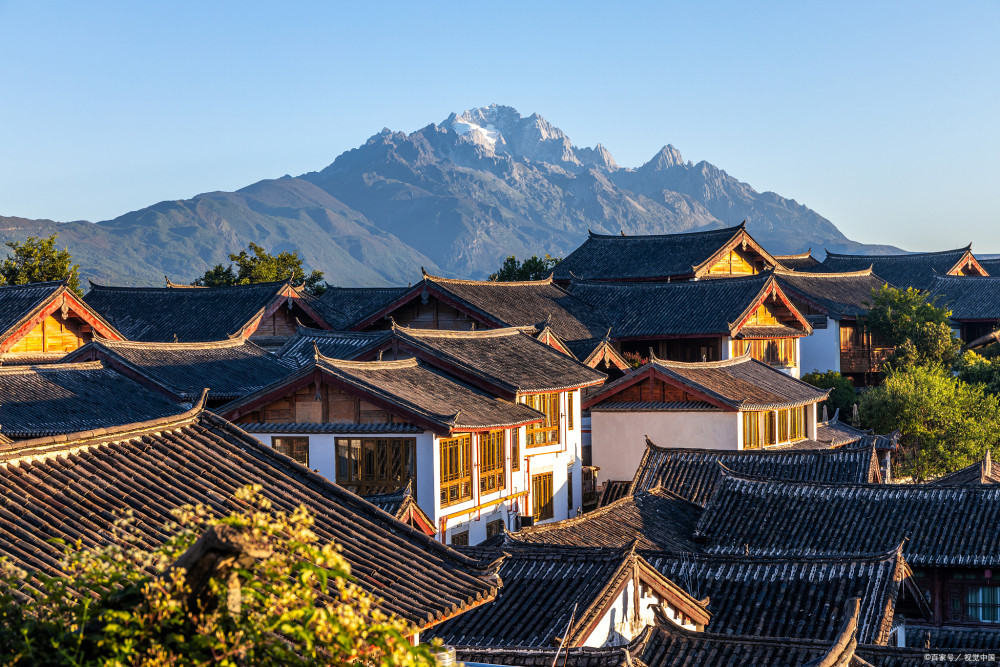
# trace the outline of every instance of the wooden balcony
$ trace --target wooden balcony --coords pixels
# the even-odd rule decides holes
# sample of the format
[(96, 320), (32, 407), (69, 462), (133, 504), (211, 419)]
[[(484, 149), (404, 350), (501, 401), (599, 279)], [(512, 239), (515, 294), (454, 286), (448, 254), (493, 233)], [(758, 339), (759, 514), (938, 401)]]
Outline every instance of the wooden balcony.
[(879, 372), (881, 366), (893, 352), (895, 348), (842, 348), (840, 358), (841, 374), (863, 374)]

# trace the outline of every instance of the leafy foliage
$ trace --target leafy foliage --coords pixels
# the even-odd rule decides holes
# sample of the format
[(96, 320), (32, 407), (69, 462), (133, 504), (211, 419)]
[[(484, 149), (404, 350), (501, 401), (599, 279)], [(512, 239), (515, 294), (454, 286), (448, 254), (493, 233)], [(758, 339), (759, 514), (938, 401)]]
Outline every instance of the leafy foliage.
[(521, 262), (513, 255), (508, 256), (499, 270), (489, 276), (489, 280), (499, 282), (541, 280), (549, 276), (554, 266), (560, 262), (562, 258), (553, 258), (547, 252), (543, 258), (533, 256)]
[(59, 250), (56, 246), (57, 232), (46, 238), (29, 237), (23, 242), (9, 241), (4, 244), (11, 250), (11, 254), (0, 263), (0, 284), (21, 285), (30, 283), (62, 280), (68, 277), (68, 285), (73, 291), (82, 296), (83, 292), (80, 286), (79, 275), (79, 265), (72, 264), (72, 256), (67, 249)]
[(858, 403), (859, 399), (854, 387), (849, 380), (836, 371), (831, 370), (822, 373), (817, 371), (805, 374), (801, 379), (809, 384), (821, 389), (831, 389), (831, 393), (822, 405), (826, 407), (830, 416), (834, 414), (835, 410), (840, 409), (842, 418), (848, 416), (852, 411), (854, 405)]
[(994, 449), (1000, 441), (1000, 404), (997, 397), (986, 393), (982, 386), (963, 382), (941, 367), (915, 366), (891, 372), (883, 385), (863, 394), (860, 403), (860, 415), (863, 425), (880, 433), (889, 433), (899, 428), (901, 455), (896, 458), (901, 473), (922, 480), (967, 466), (982, 458), (987, 449)]
[[(206, 506), (187, 506), (174, 511), (174, 520), (163, 527), (169, 537), (161, 547), (146, 549), (128, 517), (117, 524), (114, 537), (107, 546), (84, 548), (80, 541), (68, 546), (60, 569), (66, 575), (28, 574), (5, 559), (0, 564), (0, 653), (9, 665), (177, 665), (289, 665), (422, 666), (435, 664), (427, 646), (412, 647), (405, 637), (412, 632), (405, 622), (388, 616), (376, 608), (376, 600), (352, 582), (349, 567), (334, 544), (320, 544), (312, 528), (314, 519), (303, 506), (293, 513), (274, 512), (257, 487), (246, 487), (235, 494), (245, 508), (219, 520)], [(252, 570), (236, 569), (242, 602), (234, 612), (227, 603), (227, 582), (209, 581), (209, 596), (216, 604), (192, 604), (183, 602), (190, 592), (181, 569), (168, 567), (210, 527), (219, 524), (237, 527), (260, 543), (269, 545), (271, 555), (261, 559)]]
[(297, 250), (293, 252), (284, 251), (276, 255), (269, 254), (263, 247), (251, 242), (247, 250), (243, 250), (238, 254), (229, 254), (229, 260), (234, 263), (227, 266), (218, 264), (192, 283), (199, 286), (212, 287), (252, 284), (290, 280), (296, 285), (302, 284), (307, 292), (317, 296), (323, 293), (329, 286), (323, 281), (324, 273), (315, 269), (307, 276)]
[(897, 348), (887, 362), (890, 368), (906, 368), (916, 365), (938, 365), (949, 366), (957, 360), (961, 349), (961, 341), (956, 337), (949, 324), (950, 311), (935, 306), (922, 291), (911, 288), (904, 290), (886, 286), (873, 292), (872, 304), (865, 319), (865, 325), (880, 345)]
[(984, 391), (995, 396), (1000, 396), (1000, 356), (985, 357), (974, 352), (968, 351), (961, 357), (955, 368), (959, 379), (965, 382), (977, 384), (982, 387)]

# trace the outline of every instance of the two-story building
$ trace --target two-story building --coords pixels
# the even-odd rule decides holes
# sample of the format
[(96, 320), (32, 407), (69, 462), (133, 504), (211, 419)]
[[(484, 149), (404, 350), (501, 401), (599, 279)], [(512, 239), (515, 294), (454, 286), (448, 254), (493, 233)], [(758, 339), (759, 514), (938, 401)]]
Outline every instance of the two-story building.
[(864, 327), (863, 322), (873, 299), (873, 293), (888, 284), (869, 267), (863, 270), (843, 273), (776, 270), (774, 274), (785, 293), (812, 325), (813, 335), (800, 340), (801, 368), (803, 373), (833, 371), (839, 372), (858, 386), (870, 385), (879, 371), (880, 364), (892, 353), (892, 348), (881, 346)]
[(648, 359), (650, 353), (661, 359), (686, 362), (720, 361), (747, 354), (798, 378), (800, 368), (799, 355), (800, 340), (812, 332), (810, 324), (792, 303), (772, 274), (768, 272), (750, 277), (677, 282), (573, 282), (568, 289), (574, 295), (601, 309), (613, 323), (610, 335), (625, 356), (641, 360)]
[(314, 359), (289, 376), (244, 399), (220, 408), (220, 413), (269, 444), (361, 495), (392, 492), (411, 482), (415, 501), (433, 521), (439, 538), (453, 544), (475, 544), (516, 525), (575, 516), (582, 504), (582, 460), (580, 426), (580, 395), (583, 388), (602, 383), (605, 377), (517, 329), (459, 332), (395, 328), (391, 337), (368, 353), (371, 361), (346, 361), (327, 358), (316, 351)]
[(951, 311), (950, 320), (957, 334), (966, 345), (970, 346), (983, 339), (989, 340), (992, 334), (1000, 329), (1000, 277), (994, 276), (971, 280), (964, 278), (948, 276), (936, 276), (929, 290), (929, 298), (936, 306), (946, 308)]
[(655, 358), (587, 396), (582, 406), (591, 413), (593, 465), (600, 467), (602, 479), (618, 480), (631, 479), (647, 449), (646, 442), (650, 439), (665, 447), (683, 447), (737, 451), (776, 446), (822, 446), (816, 443), (817, 406), (829, 393), (787, 375), (747, 355), (728, 360), (696, 363), (672, 362)]

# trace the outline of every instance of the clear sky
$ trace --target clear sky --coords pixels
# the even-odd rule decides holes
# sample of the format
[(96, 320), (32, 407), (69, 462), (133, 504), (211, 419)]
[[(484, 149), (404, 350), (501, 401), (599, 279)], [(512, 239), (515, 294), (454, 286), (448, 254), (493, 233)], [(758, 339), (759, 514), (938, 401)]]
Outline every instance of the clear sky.
[(103, 220), (164, 200), (183, 199), (204, 191), (236, 189), (262, 179), (320, 169), (382, 128), (411, 131), (463, 110), (496, 102), (543, 115), (580, 145), (603, 143), (622, 166), (638, 166), (669, 142), (691, 161), (708, 160), (761, 191), (772, 190), (815, 209), (856, 240), (925, 251), (973, 244), (978, 252), (1000, 252), (1000, 126), (1000, 0), (961, 2), (687, 2), (459, 2), (435, 4), (416, 2), (0, 2), (0, 215), (67, 220)]

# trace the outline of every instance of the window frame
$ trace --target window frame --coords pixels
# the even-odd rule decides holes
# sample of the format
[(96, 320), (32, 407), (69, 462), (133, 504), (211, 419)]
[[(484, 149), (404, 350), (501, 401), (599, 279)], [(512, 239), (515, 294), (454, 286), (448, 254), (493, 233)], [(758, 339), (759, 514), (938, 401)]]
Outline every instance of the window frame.
[[(472, 446), (472, 433), (462, 433), (450, 438), (443, 438), (439, 440), (440, 473), (439, 486), (439, 495), (440, 507), (448, 507), (472, 499), (473, 477)], [(450, 455), (453, 450), (456, 458), (452, 461)], [(455, 470), (450, 470), (452, 462)], [(453, 488), (457, 493), (452, 493)]]
[(552, 471), (533, 475), (531, 481), (532, 505), (532, 515), (535, 523), (554, 518), (554, 491), (553, 487), (554, 479), (554, 474)]
[(497, 430), (479, 434), (479, 459), (478, 463), (480, 495), (487, 495), (502, 491), (506, 488), (506, 454), (504, 430)]
[(546, 416), (542, 422), (537, 422), (526, 425), (526, 448), (532, 448), (559, 445), (560, 441), (559, 433), (560, 409), (560, 392), (553, 393), (531, 394), (522, 397), (522, 402)]
[[(388, 493), (401, 489), (408, 483), (416, 479), (416, 438), (358, 437), (336, 437), (334, 443), (335, 463), (334, 480), (337, 484), (359, 495), (366, 495), (376, 493)], [(405, 448), (403, 453), (394, 456), (390, 450), (401, 447)], [(347, 458), (342, 458), (342, 450), (346, 447)], [(387, 460), (378, 458), (380, 447), (383, 455)], [(393, 477), (393, 473), (405, 473)], [(384, 474), (375, 476), (381, 470)], [(389, 470), (396, 465), (397, 469)], [(370, 471), (366, 463), (371, 466)]]
[[(280, 435), (271, 437), (271, 446), (273, 450), (287, 456), (298, 463), (308, 468), (309, 464), (309, 436)], [(284, 440), (291, 441), (298, 441), (289, 443), (289, 452), (279, 449), (279, 442)], [(304, 461), (295, 455), (297, 446), (304, 446)]]

